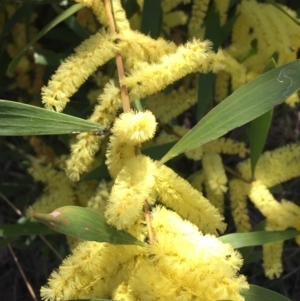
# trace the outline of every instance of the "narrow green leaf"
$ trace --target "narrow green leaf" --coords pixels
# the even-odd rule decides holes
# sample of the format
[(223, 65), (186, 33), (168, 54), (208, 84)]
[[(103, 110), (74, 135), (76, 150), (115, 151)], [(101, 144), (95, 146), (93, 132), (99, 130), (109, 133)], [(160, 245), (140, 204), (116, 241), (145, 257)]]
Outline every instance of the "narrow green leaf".
[(0, 241), (0, 248), (2, 248), (6, 246), (12, 242), (12, 240), (13, 242), (15, 238), (13, 237), (7, 237), (9, 238), (5, 238), (5, 239)]
[(34, 135), (66, 134), (69, 134), (73, 132), (77, 132), (98, 131), (105, 128), (105, 127), (89, 121), (72, 116), (64, 114), (25, 104), (6, 100), (0, 100), (0, 136), (11, 136)]
[(250, 123), (249, 139), (250, 141), (250, 157), (251, 167), (252, 177), (254, 177), (255, 168), (262, 152), (264, 147), (267, 136), (271, 123), (273, 112), (273, 110), (270, 110), (257, 118)]
[(278, 293), (259, 286), (254, 285), (250, 285), (250, 289), (248, 290), (242, 291), (241, 295), (245, 297), (245, 301), (291, 301), (290, 299)]
[(13, 225), (6, 224), (0, 225), (0, 237), (16, 237), (26, 235), (50, 234), (57, 234), (56, 232), (43, 225), (38, 224), (35, 222), (24, 222), (26, 223), (18, 224), (11, 224)]
[(142, 17), (141, 32), (145, 34), (150, 36), (155, 39), (159, 37), (161, 29), (162, 19), (162, 17), (161, 0), (145, 0), (143, 6)]
[[(78, 36), (83, 39), (87, 39), (89, 37), (89, 33), (87, 32), (85, 28), (83, 28), (74, 16), (69, 16), (69, 17), (64, 19), (64, 21), (71, 30)], [(53, 4), (52, 6), (59, 15), (63, 14), (65, 11), (58, 6), (57, 4)]]
[(281, 103), (300, 88), (300, 59), (269, 71), (261, 75), (243, 86), (224, 100), (213, 109), (194, 126), (189, 132), (184, 135), (166, 155), (159, 161), (163, 163), (184, 152), (195, 148), (209, 141), (214, 140), (224, 135), (229, 131), (250, 121), (270, 110), (276, 105)]
[(89, 241), (108, 242), (114, 244), (131, 244), (144, 246), (144, 244), (126, 231), (116, 229), (108, 224), (103, 216), (96, 212), (90, 209), (77, 206), (66, 206), (59, 208), (49, 214), (35, 213), (34, 218), (48, 226), (50, 228), (58, 232), (71, 236)]
[(58, 24), (66, 19), (75, 13), (83, 7), (82, 4), (75, 4), (66, 10), (61, 14), (54, 19), (43, 28), (22, 50), (12, 61), (9, 65), (7, 72), (12, 75), (14, 71), (19, 62), (28, 49), (37, 41), (43, 36), (50, 30)]
[[(255, 168), (261, 154), (263, 150), (267, 136), (271, 123), (273, 110), (271, 110), (253, 120), (250, 124), (249, 136), (250, 146), (250, 157), (251, 167), (252, 179), (254, 176)], [(266, 72), (275, 68), (276, 68), (276, 62), (274, 58), (271, 58), (267, 63), (266, 67), (264, 68), (264, 72)], [(275, 58), (277, 56), (274, 54)]]
[[(246, 258), (250, 255), (250, 254), (253, 249), (253, 246), (249, 246), (251, 247), (245, 247), (239, 248), (239, 251), (243, 257), (245, 263)], [(260, 231), (264, 231), (265, 229), (266, 224), (266, 220), (264, 220), (259, 223), (259, 224), (252, 228), (250, 232)]]
[(290, 239), (300, 235), (300, 231), (292, 230), (287, 230), (285, 231), (258, 231), (246, 233), (234, 233), (222, 236), (217, 239), (221, 240), (224, 243), (228, 243), (232, 245), (232, 247), (236, 249), (251, 246), (262, 245), (268, 243)]
[[(215, 79), (215, 74), (210, 72), (211, 73), (205, 74), (202, 73), (198, 74), (197, 93), (197, 121), (203, 117), (207, 111), (209, 105), (212, 101), (213, 87)], [(221, 34), (220, 19), (219, 15), (215, 9), (213, 4), (209, 9), (207, 13), (205, 25), (206, 30), (204, 38), (212, 41), (213, 45), (213, 50), (217, 51), (220, 46), (221, 42)]]

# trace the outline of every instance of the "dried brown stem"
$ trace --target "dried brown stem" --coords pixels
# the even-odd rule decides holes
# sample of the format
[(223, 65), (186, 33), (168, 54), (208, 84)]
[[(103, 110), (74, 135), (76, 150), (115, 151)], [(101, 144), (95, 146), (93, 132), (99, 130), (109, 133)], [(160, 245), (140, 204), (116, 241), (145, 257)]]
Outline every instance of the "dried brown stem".
[(26, 277), (26, 276), (23, 270), (18, 261), (18, 259), (10, 245), (9, 243), (7, 246), (12, 256), (15, 263), (16, 264), (19, 271), (24, 281), (31, 296), (33, 300), (38, 301), (38, 300), (34, 292), (34, 291)]
[[(116, 62), (118, 73), (120, 87), (123, 110), (125, 112), (131, 111), (130, 110), (130, 102), (128, 94), (127, 87), (121, 83), (122, 80), (125, 76), (124, 68), (122, 58), (119, 52), (116, 55)], [(107, 16), (111, 32), (113, 33), (117, 33), (117, 29), (116, 26), (112, 9), (111, 2), (110, 0), (104, 0), (104, 4), (106, 9)]]

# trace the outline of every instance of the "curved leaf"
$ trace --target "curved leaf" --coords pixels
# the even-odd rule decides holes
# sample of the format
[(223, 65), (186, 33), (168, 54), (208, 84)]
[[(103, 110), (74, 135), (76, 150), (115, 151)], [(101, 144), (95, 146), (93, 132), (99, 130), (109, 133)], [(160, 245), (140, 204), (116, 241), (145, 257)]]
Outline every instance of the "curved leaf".
[(105, 127), (89, 121), (72, 116), (64, 114), (25, 104), (12, 101), (4, 100), (0, 100), (0, 136), (11, 136), (34, 135), (66, 134), (81, 132), (94, 131), (100, 131), (106, 128)]
[(291, 301), (290, 299), (278, 293), (259, 286), (254, 285), (250, 285), (250, 289), (246, 291), (242, 291), (241, 294), (245, 299), (245, 301), (259, 301), (257, 300), (266, 301)]
[(23, 49), (13, 60), (9, 65), (8, 68), (7, 72), (11, 75), (14, 71), (19, 62), (28, 49), (37, 41), (50, 30), (58, 24), (75, 13), (83, 7), (83, 5), (81, 4), (75, 4), (66, 10), (61, 14), (54, 19), (43, 28)]
[(116, 229), (108, 224), (103, 216), (91, 209), (77, 206), (65, 206), (60, 208), (59, 208), (49, 214), (36, 213), (33, 215), (36, 220), (43, 223), (53, 230), (71, 236), (89, 241), (108, 242), (114, 244), (131, 244), (144, 246), (144, 244), (126, 231)]
[(193, 149), (209, 141), (219, 138), (229, 131), (246, 123), (260, 116), (282, 102), (300, 88), (300, 59), (269, 71), (263, 74), (241, 87), (224, 100), (213, 109), (204, 117), (187, 133), (178, 141), (175, 145), (159, 162), (163, 163), (185, 151)]
[(251, 246), (262, 245), (268, 243), (290, 239), (300, 235), (300, 231), (292, 230), (288, 230), (284, 231), (258, 231), (246, 233), (235, 233), (222, 236), (217, 238), (224, 243), (228, 243), (232, 245), (233, 248), (241, 248)]

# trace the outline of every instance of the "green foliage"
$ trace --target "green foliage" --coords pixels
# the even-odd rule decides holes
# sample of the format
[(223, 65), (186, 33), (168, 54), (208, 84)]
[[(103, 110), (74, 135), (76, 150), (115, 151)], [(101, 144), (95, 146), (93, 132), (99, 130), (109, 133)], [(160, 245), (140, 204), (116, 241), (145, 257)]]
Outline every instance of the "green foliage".
[(125, 231), (120, 231), (107, 224), (106, 219), (101, 215), (91, 209), (74, 206), (66, 206), (64, 207), (58, 208), (50, 214), (35, 213), (34, 216), (36, 220), (43, 223), (52, 229), (58, 232), (74, 237), (90, 241), (107, 242), (114, 244), (136, 244), (142, 246), (144, 244)]

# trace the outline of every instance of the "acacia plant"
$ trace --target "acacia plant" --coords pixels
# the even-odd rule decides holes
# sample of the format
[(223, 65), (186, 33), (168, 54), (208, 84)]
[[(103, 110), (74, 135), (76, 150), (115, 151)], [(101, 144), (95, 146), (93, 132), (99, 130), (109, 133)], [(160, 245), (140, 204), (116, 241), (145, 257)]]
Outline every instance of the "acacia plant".
[[(262, 291), (249, 284), (245, 276), (240, 272), (246, 253), (239, 253), (238, 248), (263, 244), (263, 266), (266, 277), (272, 279), (280, 276), (283, 270), (282, 263), (283, 239), (294, 237), (300, 232), (283, 230), (294, 228), (300, 231), (300, 207), (290, 200), (276, 200), (269, 188), (300, 176), (299, 144), (295, 143), (261, 153), (265, 139), (263, 133), (254, 145), (250, 134), (250, 149), (245, 142), (224, 136), (227, 132), (250, 121), (253, 128), (258, 126), (261, 132), (267, 132), (271, 115), (272, 107), (283, 102), (293, 108), (299, 104), (300, 70), (297, 56), (300, 46), (299, 19), (294, 11), (282, 5), (243, 0), (236, 5), (229, 0), (153, 1), (152, 6), (158, 5), (164, 37), (155, 37), (154, 30), (147, 35), (138, 30), (146, 18), (139, 11), (145, 12), (151, 1), (137, 1), (138, 9), (129, 19), (124, 8), (131, 1), (109, 0), (74, 0), (86, 8), (80, 21), (95, 15), (100, 28), (90, 25), (92, 33), (61, 64), (41, 91), (43, 106), (50, 112), (38, 111), (37, 115), (45, 114), (45, 124), (49, 123), (48, 118), (66, 118), (61, 113), (85, 81), (92, 76), (98, 87), (91, 90), (87, 96), (93, 109), (87, 122), (77, 123), (77, 128), (63, 128), (64, 133), (72, 134), (69, 155), (58, 156), (36, 138), (29, 140), (38, 155), (34, 157), (27, 155), (30, 165), (28, 171), (35, 181), (42, 181), (45, 186), (42, 196), (25, 212), (28, 218), (42, 222), (55, 230), (66, 234), (71, 253), (51, 275), (40, 291), (42, 300), (53, 301), (94, 298), (135, 301), (170, 300), (195, 300), (208, 301), (221, 300), (250, 301), (253, 295), (275, 298), (270, 291)], [(190, 160), (201, 161), (202, 168), (185, 179), (164, 163), (182, 153)], [(252, 202), (265, 218), (265, 230), (259, 233), (248, 233), (252, 228), (247, 201)], [(190, 124), (176, 124), (175, 118), (196, 104), (198, 124), (192, 129)], [(227, 198), (230, 202), (230, 210), (239, 236), (231, 238), (223, 234), (226, 228), (224, 216)], [(148, 151), (169, 144), (175, 145), (159, 161)], [(106, 165), (110, 177), (81, 181)], [(224, 166), (222, 154), (238, 157), (235, 170)], [(187, 32), (175, 41), (167, 40), (179, 25)], [(212, 95), (218, 105), (205, 116)], [(114, 58), (117, 72), (104, 72), (111, 63)], [(228, 28), (232, 31), (230, 40), (225, 36)], [(3, 106), (12, 109), (11, 105), (3, 102)], [(5, 111), (9, 119), (12, 111)], [(41, 134), (46, 133), (41, 124)]]

